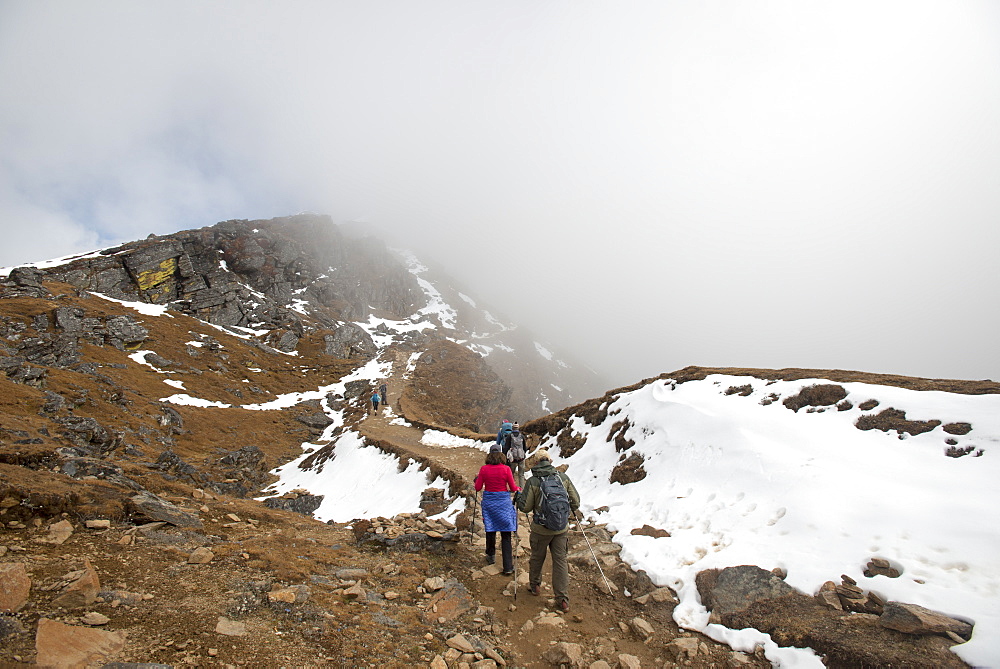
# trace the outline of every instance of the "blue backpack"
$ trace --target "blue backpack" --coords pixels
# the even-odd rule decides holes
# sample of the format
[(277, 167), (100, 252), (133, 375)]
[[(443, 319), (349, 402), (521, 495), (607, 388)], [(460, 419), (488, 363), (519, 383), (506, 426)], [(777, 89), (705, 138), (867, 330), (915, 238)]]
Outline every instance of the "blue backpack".
[(513, 428), (512, 423), (508, 422), (503, 422), (499, 433), (496, 440), (498, 444), (503, 444), (504, 440), (508, 434), (510, 434)]

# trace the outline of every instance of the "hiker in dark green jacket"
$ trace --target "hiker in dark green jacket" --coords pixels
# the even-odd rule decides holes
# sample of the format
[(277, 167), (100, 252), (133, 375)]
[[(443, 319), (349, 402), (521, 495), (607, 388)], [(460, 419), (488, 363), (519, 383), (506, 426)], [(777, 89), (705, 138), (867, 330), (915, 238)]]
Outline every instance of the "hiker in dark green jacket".
[[(541, 574), (546, 557), (546, 550), (552, 553), (552, 582), (557, 608), (565, 613), (569, 608), (567, 551), (569, 522), (562, 530), (552, 530), (536, 522), (533, 517), (530, 527), (530, 539), (531, 553), (529, 567), (529, 591), (534, 595), (540, 594)], [(580, 504), (579, 494), (569, 477), (552, 466), (550, 454), (543, 449), (536, 452), (530, 460), (535, 463), (531, 468), (531, 477), (527, 481), (523, 491), (518, 496), (517, 506), (520, 511), (530, 514), (540, 510), (542, 499), (540, 479), (557, 473), (566, 489), (572, 514), (576, 513)]]

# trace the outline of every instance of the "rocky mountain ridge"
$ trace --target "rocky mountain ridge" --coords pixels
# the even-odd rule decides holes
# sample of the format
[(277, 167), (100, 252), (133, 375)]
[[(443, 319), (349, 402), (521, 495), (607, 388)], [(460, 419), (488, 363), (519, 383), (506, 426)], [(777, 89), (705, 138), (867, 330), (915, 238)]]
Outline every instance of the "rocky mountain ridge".
[(253, 336), (255, 343), (293, 354), (304, 336), (321, 330), (326, 354), (343, 358), (373, 358), (381, 348), (374, 340), (382, 334), (381, 345), (398, 344), (418, 351), (428, 339), (451, 340), (482, 357), (510, 390), (509, 403), (497, 410), (525, 420), (598, 390), (597, 378), (555, 358), (546, 348), (524, 337), (517, 327), (500, 321), (464, 293), (451, 287), (446, 276), (432, 283), (425, 277), (430, 271), (411, 254), (391, 251), (377, 239), (348, 237), (326, 216), (306, 214), (263, 221), (226, 221), (210, 227), (149, 238), (37, 268), (29, 266), (14, 268), (9, 275), (22, 295), (34, 295), (41, 279), (66, 283), (78, 290), (102, 294), (116, 299), (162, 305), (204, 321)]

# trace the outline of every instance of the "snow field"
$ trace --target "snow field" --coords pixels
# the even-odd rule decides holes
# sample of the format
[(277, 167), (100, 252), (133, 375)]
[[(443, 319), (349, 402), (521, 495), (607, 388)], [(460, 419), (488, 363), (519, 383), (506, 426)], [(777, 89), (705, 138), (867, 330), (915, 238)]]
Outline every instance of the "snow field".
[[(863, 384), (842, 384), (855, 408), (841, 412), (832, 407), (821, 413), (792, 412), (778, 401), (763, 407), (759, 401), (774, 392), (783, 399), (823, 380), (770, 383), (748, 377), (716, 377), (676, 385), (660, 380), (619, 396), (608, 408), (608, 418), (596, 428), (576, 417), (572, 428), (587, 441), (566, 463), (587, 510), (608, 506), (596, 519), (615, 531), (624, 559), (659, 583), (677, 589), (681, 600), (674, 617), (681, 626), (702, 631), (739, 648), (763, 642), (769, 658), (781, 666), (818, 666), (819, 660), (802, 651), (779, 649), (763, 635), (711, 626), (694, 587), (694, 576), (703, 569), (746, 564), (787, 569), (787, 582), (805, 593), (814, 593), (823, 582), (847, 574), (885, 599), (911, 602), (977, 623), (972, 641), (953, 648), (964, 660), (978, 666), (1000, 666), (1000, 611), (995, 602), (1000, 589), (1000, 532), (985, 510), (998, 508), (1000, 494), (992, 483), (1000, 473), (1000, 397), (917, 391)], [(946, 434), (940, 429), (900, 440), (895, 432), (859, 431), (853, 424), (862, 413), (856, 405), (872, 397), (881, 402), (870, 414), (891, 407), (906, 411), (907, 419), (972, 423), (973, 431), (959, 442), (972, 441), (986, 451), (983, 457), (944, 457)], [(608, 438), (612, 425), (627, 418), (631, 425), (624, 436), (636, 443), (626, 454), (641, 453), (647, 477), (631, 484), (608, 483), (609, 474), (621, 457)], [(861, 572), (871, 557), (884, 557), (903, 571), (901, 578), (863, 577)], [(633, 537), (628, 532), (647, 523), (670, 532), (670, 538)], [(726, 387), (753, 384), (751, 396), (725, 395)]]

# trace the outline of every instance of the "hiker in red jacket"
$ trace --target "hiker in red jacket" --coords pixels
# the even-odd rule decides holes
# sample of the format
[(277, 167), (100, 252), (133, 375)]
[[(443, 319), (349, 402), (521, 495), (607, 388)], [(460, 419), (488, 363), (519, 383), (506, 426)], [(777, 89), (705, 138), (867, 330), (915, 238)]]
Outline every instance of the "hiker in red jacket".
[(500, 531), (503, 571), (504, 576), (513, 574), (512, 533), (517, 531), (517, 514), (512, 502), (510, 493), (520, 491), (507, 464), (504, 454), (498, 450), (492, 450), (488, 455), (475, 480), (474, 485), (477, 492), (484, 489), (481, 506), (486, 537), (486, 557), (489, 564), (495, 564), (496, 533)]

